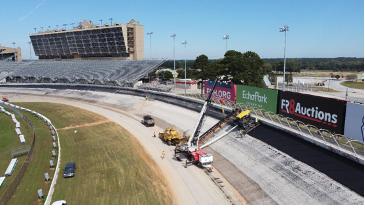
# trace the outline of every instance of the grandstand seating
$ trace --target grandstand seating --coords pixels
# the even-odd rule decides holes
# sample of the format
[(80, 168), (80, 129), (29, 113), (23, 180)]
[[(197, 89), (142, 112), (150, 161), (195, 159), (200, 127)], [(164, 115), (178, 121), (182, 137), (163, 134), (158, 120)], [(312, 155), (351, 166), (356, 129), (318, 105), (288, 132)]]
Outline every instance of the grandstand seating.
[(164, 60), (86, 60), (81, 61), (42, 61), (20, 62), (6, 62), (0, 63), (0, 80), (6, 77), (8, 82), (33, 83), (74, 83), (93, 84), (132, 87), (134, 83), (158, 67), (166, 61)]

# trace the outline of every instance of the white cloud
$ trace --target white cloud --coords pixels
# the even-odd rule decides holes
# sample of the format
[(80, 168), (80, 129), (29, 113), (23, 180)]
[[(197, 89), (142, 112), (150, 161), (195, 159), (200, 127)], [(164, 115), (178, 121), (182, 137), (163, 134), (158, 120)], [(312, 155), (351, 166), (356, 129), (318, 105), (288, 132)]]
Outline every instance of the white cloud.
[(32, 13), (39, 7), (44, 4), (47, 0), (44, 0), (43, 2), (38, 5), (31, 11), (27, 14), (21, 18), (20, 17), (19, 22), (26, 18), (26, 17)]

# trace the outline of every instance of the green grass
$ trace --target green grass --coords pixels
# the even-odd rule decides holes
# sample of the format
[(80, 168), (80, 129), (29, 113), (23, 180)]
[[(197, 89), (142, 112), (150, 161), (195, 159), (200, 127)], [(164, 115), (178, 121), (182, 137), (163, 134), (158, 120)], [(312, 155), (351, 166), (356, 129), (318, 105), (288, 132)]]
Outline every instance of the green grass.
[[(0, 112), (0, 176), (4, 176), (4, 174), (12, 158), (11, 149), (21, 146), (20, 140), (15, 131), (15, 125), (11, 118), (12, 117)], [(26, 155), (16, 157), (18, 161), (11, 176), (6, 177), (6, 179), (4, 183), (0, 189), (0, 195), (3, 195), (4, 193), (15, 177), (23, 164), (26, 157)], [(30, 145), (33, 137), (33, 133), (31, 127), (23, 120), (15, 114), (16, 119), (20, 122), (21, 127), (21, 131), (24, 136), (26, 141), (26, 145)], [(8, 109), (6, 107), (7, 112), (13, 112)]]
[[(48, 117), (57, 128), (60, 138), (62, 157), (59, 176), (55, 188), (55, 192), (52, 198), (52, 202), (63, 199), (69, 204), (145, 204), (150, 205), (173, 204), (171, 191), (158, 166), (146, 152), (135, 138), (127, 131), (115, 123), (109, 122), (104, 117), (85, 110), (65, 105), (46, 103), (18, 103), (18, 105), (34, 110)], [(36, 127), (37, 138), (33, 157), (21, 184), (9, 204), (44, 204), (37, 198), (37, 190), (42, 188), (44, 195), (48, 194), (50, 182), (44, 182), (44, 173), (49, 172), (52, 177), (54, 171), (48, 167), (51, 158), (52, 142), (50, 131), (43, 121), (33, 115), (28, 115)], [(75, 178), (63, 178), (63, 167), (68, 162), (76, 162), (77, 169)], [(77, 134), (73, 133), (75, 129), (69, 126), (83, 126), (77, 128)], [(96, 122), (104, 122), (99, 124), (88, 124)], [(54, 159), (55, 164), (58, 159)]]
[[(44, 173), (49, 173), (50, 177), (54, 177), (54, 168), (50, 168), (49, 160), (52, 160), (51, 151), (53, 150), (52, 145), (52, 135), (50, 130), (46, 123), (42, 120), (29, 113), (30, 112), (26, 113), (22, 111), (22, 113), (28, 117), (32, 122), (34, 126), (36, 134), (36, 139), (33, 154), (30, 162), (26, 172), (16, 191), (11, 199), (8, 204), (11, 205), (30, 205), (43, 204), (41, 200), (38, 199), (38, 189), (42, 189), (44, 195), (47, 195), (51, 183), (45, 181)], [(16, 104), (31, 109), (31, 107), (19, 103)], [(53, 159), (55, 166), (57, 161)], [(27, 143), (31, 143), (29, 138)], [(42, 113), (41, 109), (39, 112)]]
[(123, 128), (111, 122), (79, 128), (76, 135), (73, 129), (58, 131), (61, 139), (62, 161), (61, 166), (63, 169), (67, 162), (76, 162), (77, 166), (76, 176), (72, 178), (64, 178), (60, 174), (52, 201), (64, 199), (71, 204), (81, 204), (85, 205), (94, 204), (122, 205), (131, 204), (135, 205), (146, 204), (172, 204), (171, 199), (165, 195), (166, 185), (159, 171), (154, 169), (157, 166), (140, 146), (137, 140)]
[(346, 82), (341, 82), (340, 84), (347, 87), (357, 89), (362, 89), (363, 91), (364, 87), (364, 82), (359, 82), (345, 81)]
[(342, 73), (344, 76), (351, 74), (355, 74), (358, 75), (362, 73), (363, 72), (342, 72), (328, 71), (318, 70), (320, 71), (314, 70), (309, 70), (311, 71), (305, 70), (301, 70), (301, 72), (299, 73), (294, 73), (293, 76), (296, 77), (317, 77), (315, 76), (329, 78), (332, 72), (333, 75), (340, 75), (341, 77)]
[(320, 92), (339, 92), (339, 91), (329, 88), (317, 88), (312, 90), (315, 90), (313, 91)]

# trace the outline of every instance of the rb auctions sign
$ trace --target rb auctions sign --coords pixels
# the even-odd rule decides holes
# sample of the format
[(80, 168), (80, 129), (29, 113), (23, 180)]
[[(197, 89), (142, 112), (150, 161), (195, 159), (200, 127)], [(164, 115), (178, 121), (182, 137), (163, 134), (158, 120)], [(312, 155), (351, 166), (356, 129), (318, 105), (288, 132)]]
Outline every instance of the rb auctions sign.
[(304, 122), (306, 124), (310, 124), (315, 126), (318, 128), (326, 129), (337, 134), (343, 134), (344, 130), (344, 122), (346, 107), (346, 101), (339, 100), (328, 98), (298, 93), (291, 92), (287, 92), (279, 91), (278, 110), (278, 114), (297, 120)]

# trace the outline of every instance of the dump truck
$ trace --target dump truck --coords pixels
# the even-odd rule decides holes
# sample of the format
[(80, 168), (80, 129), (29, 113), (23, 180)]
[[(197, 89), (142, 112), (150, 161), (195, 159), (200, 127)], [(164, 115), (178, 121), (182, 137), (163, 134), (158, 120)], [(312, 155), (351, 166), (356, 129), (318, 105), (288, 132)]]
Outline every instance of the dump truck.
[(149, 115), (145, 115), (141, 121), (141, 123), (145, 125), (146, 126), (154, 126), (155, 124), (155, 122), (153, 118)]
[(187, 141), (188, 141), (189, 137), (190, 136), (185, 137), (181, 137), (180, 133), (174, 128), (171, 127), (164, 130), (166, 131), (163, 132), (159, 132), (159, 138), (163, 140), (169, 145), (176, 145), (182, 142)]
[(6, 97), (2, 97), (2, 101), (7, 102), (9, 102), (9, 99)]

